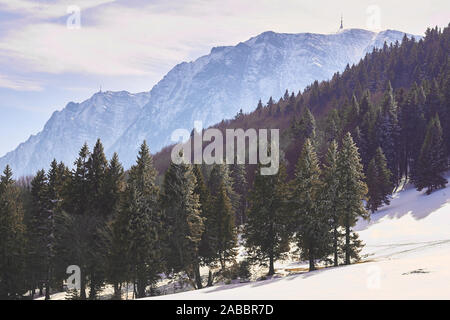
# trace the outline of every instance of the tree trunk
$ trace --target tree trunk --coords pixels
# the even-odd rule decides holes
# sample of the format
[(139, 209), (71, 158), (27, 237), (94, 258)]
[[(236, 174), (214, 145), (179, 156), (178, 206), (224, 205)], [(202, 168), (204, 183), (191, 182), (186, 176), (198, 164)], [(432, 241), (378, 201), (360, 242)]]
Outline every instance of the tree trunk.
[(345, 263), (346, 265), (350, 265), (351, 261), (350, 260), (350, 228), (349, 223), (347, 218), (346, 225), (346, 238), (345, 255)]
[(313, 271), (316, 270), (314, 261), (315, 259), (314, 260), (313, 249), (312, 251), (310, 247), (309, 252), (309, 271)]
[(119, 287), (119, 285), (116, 281), (113, 285), (114, 287), (114, 299), (120, 300), (121, 298), (121, 293)]
[(45, 300), (50, 300), (50, 281), (48, 281), (46, 282), (45, 293)]
[(213, 284), (213, 275), (211, 270), (209, 270), (208, 277), (207, 287), (211, 287)]
[(271, 252), (269, 259), (269, 271), (268, 275), (271, 276), (275, 274), (274, 265), (274, 257), (272, 253)]
[(93, 278), (91, 278), (91, 282), (92, 281), (90, 286), (89, 295), (89, 300), (94, 300), (96, 299), (97, 291), (95, 287), (95, 284)]
[(222, 252), (219, 252), (219, 258), (222, 272), (223, 271), (225, 271), (226, 264), (225, 262), (225, 258), (222, 256)]
[(334, 241), (333, 245), (334, 253), (334, 266), (338, 266), (338, 234), (337, 227), (335, 224), (334, 229)]
[(142, 298), (146, 296), (145, 291), (146, 293), (146, 285), (144, 281), (138, 279), (137, 284), (137, 298)]
[(200, 267), (198, 263), (197, 262), (194, 266), (194, 275), (196, 283), (197, 289), (201, 289), (203, 288), (202, 281), (200, 273)]
[(85, 280), (83, 276), (81, 274), (80, 280), (81, 284), (80, 282), (80, 299), (85, 300), (86, 298), (85, 284)]

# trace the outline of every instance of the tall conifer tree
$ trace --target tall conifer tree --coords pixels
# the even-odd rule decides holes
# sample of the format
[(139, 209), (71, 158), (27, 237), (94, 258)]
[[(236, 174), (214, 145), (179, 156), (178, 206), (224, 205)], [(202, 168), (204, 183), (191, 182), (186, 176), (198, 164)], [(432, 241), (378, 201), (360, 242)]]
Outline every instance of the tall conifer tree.
[(196, 184), (196, 180), (192, 165), (183, 163), (181, 164), (176, 164), (172, 162), (169, 168), (165, 173), (161, 198), (161, 202), (164, 225), (167, 235), (167, 241), (168, 249), (166, 253), (167, 266), (168, 272), (177, 272), (184, 271), (192, 280), (194, 287), (196, 286), (195, 275), (195, 269), (199, 262), (199, 246), (204, 229), (204, 220), (201, 215), (199, 195), (195, 193)]
[(15, 299), (21, 297), (24, 293), (26, 289), (25, 276), (25, 255), (26, 241), (25, 236), (26, 230), (24, 222), (24, 213), (20, 197), (20, 192), (12, 177), (12, 169), (7, 165), (4, 171), (0, 178), (0, 299)]
[(364, 177), (363, 168), (357, 148), (349, 132), (344, 137), (338, 157), (337, 168), (337, 174), (339, 181), (339, 195), (338, 210), (339, 214), (342, 218), (342, 223), (345, 229), (345, 245), (344, 249), (345, 255), (345, 264), (350, 264), (352, 258), (358, 259), (358, 250), (360, 243), (352, 233), (352, 228), (356, 223), (359, 217), (367, 218), (368, 215), (364, 207), (363, 202), (367, 193), (367, 187), (364, 181)]
[(288, 233), (289, 220), (287, 206), (288, 193), (286, 179), (286, 170), (282, 163), (277, 174), (264, 176), (259, 174), (261, 166), (258, 166), (253, 187), (249, 195), (249, 206), (248, 219), (245, 227), (243, 236), (245, 240), (245, 245), (251, 260), (255, 260), (261, 264), (269, 266), (268, 276), (275, 274), (274, 262), (282, 257), (285, 252), (289, 251), (289, 231)]
[(295, 176), (293, 183), (293, 207), (295, 218), (295, 229), (296, 239), (298, 246), (301, 251), (301, 257), (309, 260), (309, 271), (316, 270), (315, 262), (328, 256), (329, 252), (329, 222), (326, 215), (321, 212), (319, 202), (321, 183), (320, 175), (321, 175), (318, 158), (310, 139), (307, 139), (304, 146), (296, 167)]
[(153, 164), (153, 160), (145, 140), (140, 149), (136, 164), (130, 169), (128, 185), (126, 192), (125, 208), (127, 221), (128, 235), (128, 251), (127, 255), (129, 259), (131, 273), (133, 282), (136, 284), (136, 291), (137, 297), (142, 297), (146, 295), (146, 286), (154, 284), (163, 268), (162, 259), (162, 244), (161, 240), (162, 230), (162, 224), (159, 205), (158, 203), (159, 189), (156, 183), (157, 172)]
[(342, 223), (342, 218), (339, 213), (338, 209), (339, 201), (339, 181), (337, 173), (338, 150), (338, 146), (335, 140), (330, 143), (325, 159), (324, 166), (322, 172), (323, 181), (320, 199), (320, 209), (324, 215), (328, 217), (331, 228), (333, 259), (334, 266), (338, 266), (339, 262), (342, 234), (340, 230), (340, 227)]

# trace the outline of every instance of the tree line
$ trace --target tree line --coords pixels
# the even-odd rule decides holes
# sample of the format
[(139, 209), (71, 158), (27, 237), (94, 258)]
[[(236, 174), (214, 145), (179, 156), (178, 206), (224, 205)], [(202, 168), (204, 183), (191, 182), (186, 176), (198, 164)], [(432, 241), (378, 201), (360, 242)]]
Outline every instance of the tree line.
[[(144, 297), (155, 293), (155, 285), (162, 275), (169, 276), (184, 275), (195, 289), (214, 284), (216, 275), (227, 275), (236, 264), (239, 234), (248, 253), (244, 263), (269, 265), (269, 275), (274, 274), (274, 262), (290, 250), (292, 241), (298, 246), (301, 258), (309, 261), (312, 271), (320, 261), (348, 264), (358, 259), (358, 253), (361, 243), (351, 229), (359, 216), (367, 216), (363, 206), (366, 190), (359, 153), (350, 133), (343, 139), (340, 151), (335, 140), (330, 145), (327, 161), (323, 166), (319, 163), (313, 141), (307, 139), (297, 166), (295, 179), (288, 181), (283, 163), (275, 176), (257, 176), (246, 200), (238, 192), (239, 188), (248, 188), (243, 165), (216, 164), (211, 166), (171, 163), (160, 183), (146, 142), (142, 144), (135, 164), (125, 173), (116, 153), (108, 162), (99, 139), (91, 152), (86, 144), (82, 147), (72, 170), (54, 159), (48, 171), (40, 170), (28, 184), (16, 182), (12, 179), (11, 168), (7, 166), (1, 178), (0, 199), (2, 262), (0, 269), (1, 298), (20, 298), (27, 292), (34, 297), (37, 289), (49, 299), (50, 293), (63, 290), (68, 265), (78, 265), (81, 270), (81, 289), (71, 292), (71, 298), (84, 299), (96, 299), (107, 283), (114, 287), (114, 298), (120, 299), (124, 284), (132, 284), (135, 297)], [(210, 270), (207, 278), (199, 273), (202, 265)]]

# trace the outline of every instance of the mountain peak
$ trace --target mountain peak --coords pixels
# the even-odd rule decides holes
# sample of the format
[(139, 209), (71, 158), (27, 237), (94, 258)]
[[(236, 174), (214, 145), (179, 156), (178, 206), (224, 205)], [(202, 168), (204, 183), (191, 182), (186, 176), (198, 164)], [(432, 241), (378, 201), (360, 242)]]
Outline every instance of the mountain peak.
[(0, 159), (0, 168), (10, 163), (17, 175), (31, 174), (42, 168), (47, 168), (53, 157), (69, 165), (73, 164), (79, 148), (86, 142), (92, 146), (97, 138), (101, 138), (108, 156), (117, 151), (120, 158), (126, 168), (133, 164), (140, 144), (146, 138), (152, 152), (156, 152), (169, 143), (172, 131), (181, 128), (190, 130), (195, 120), (202, 121), (205, 127), (232, 117), (241, 109), (245, 112), (253, 111), (259, 99), (266, 102), (271, 96), (276, 100), (283, 95), (286, 89), (297, 92), (316, 80), (328, 80), (336, 72), (344, 70), (347, 65), (356, 63), (375, 47), (382, 47), (385, 41), (389, 43), (402, 40), (404, 33), (392, 30), (376, 33), (361, 29), (346, 29), (339, 33), (329, 34), (302, 33), (294, 34), (267, 31), (235, 46), (224, 46), (212, 48), (211, 53), (189, 63), (185, 62), (178, 64), (154, 86), (150, 92), (132, 94), (126, 91), (113, 91), (97, 92), (90, 98), (80, 103), (71, 102), (62, 110), (53, 114), (42, 132), (32, 137), (15, 150)]

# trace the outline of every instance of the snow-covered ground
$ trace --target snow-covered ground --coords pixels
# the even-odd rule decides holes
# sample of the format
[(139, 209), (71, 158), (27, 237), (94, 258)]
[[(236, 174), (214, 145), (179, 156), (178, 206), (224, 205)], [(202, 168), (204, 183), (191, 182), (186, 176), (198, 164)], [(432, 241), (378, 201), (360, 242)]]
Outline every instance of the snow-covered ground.
[[(177, 280), (166, 279), (158, 283), (158, 291), (163, 295), (147, 299), (174, 299), (187, 300), (204, 299), (223, 300), (248, 299), (252, 300), (265, 299), (444, 299), (450, 299), (450, 185), (445, 189), (439, 190), (428, 196), (411, 188), (399, 192), (394, 195), (391, 204), (373, 214), (370, 221), (360, 221), (355, 228), (366, 245), (362, 252), (363, 259), (360, 263), (348, 266), (322, 268), (313, 272), (306, 272), (308, 265), (294, 260), (296, 256), (291, 255), (290, 259), (276, 263), (277, 274), (272, 279), (245, 283), (221, 284), (212, 287), (194, 291), (190, 288), (180, 288)], [(111, 299), (112, 289), (109, 285), (101, 294), (101, 299)], [(267, 268), (262, 267), (252, 270), (257, 277), (267, 273)], [(66, 292), (51, 295), (54, 300), (66, 299)], [(133, 298), (130, 286), (129, 299)], [(206, 276), (207, 272), (206, 268), (201, 271)], [(169, 294), (185, 290), (192, 290), (174, 294)], [(241, 247), (240, 256), (244, 254)]]
[(216, 286), (200, 290), (156, 297), (152, 299), (213, 299), (217, 300), (230, 299), (450, 299), (450, 186), (427, 196), (411, 188), (399, 192), (395, 194), (390, 205), (373, 214), (370, 221), (360, 221), (355, 228), (366, 245), (362, 253), (363, 257), (362, 263), (334, 268), (325, 268), (312, 272), (294, 273), (307, 265), (292, 262), (277, 263), (277, 273), (289, 275), (275, 277), (269, 280)]

